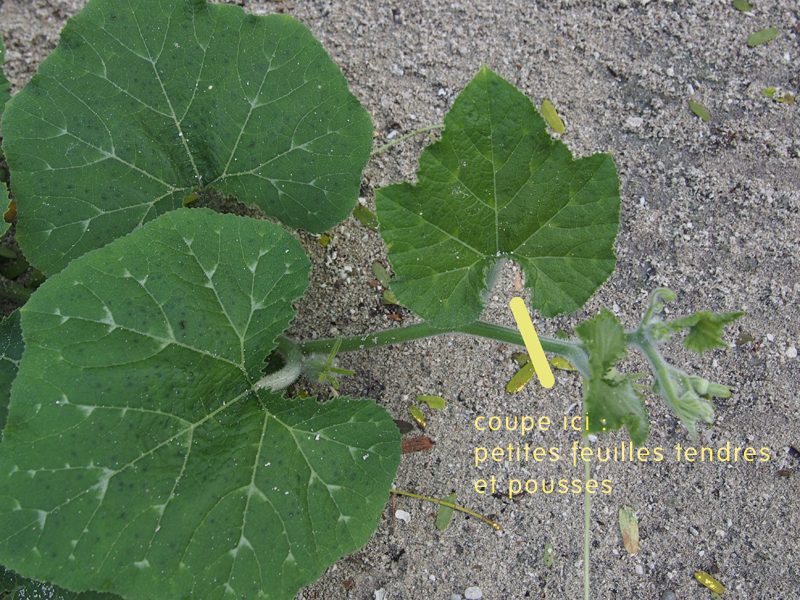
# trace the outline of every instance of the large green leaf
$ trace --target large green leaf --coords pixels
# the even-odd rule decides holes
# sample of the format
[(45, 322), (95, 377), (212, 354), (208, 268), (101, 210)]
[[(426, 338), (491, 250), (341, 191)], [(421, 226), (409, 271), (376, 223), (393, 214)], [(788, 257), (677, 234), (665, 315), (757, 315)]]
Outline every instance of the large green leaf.
[(584, 381), (584, 410), (589, 416), (590, 431), (597, 432), (618, 429), (624, 426), (635, 444), (641, 444), (646, 440), (649, 430), (649, 421), (643, 398), (635, 386), (633, 376), (621, 374), (614, 366), (627, 355), (627, 347), (625, 331), (615, 316), (609, 311), (604, 309), (597, 316), (578, 325), (575, 330), (578, 336), (582, 341), (589, 356), (589, 375)]
[(501, 258), (511, 258), (523, 267), (532, 295), (532, 304), (548, 316), (578, 309), (614, 269), (613, 243), (618, 227), (619, 200), (618, 179), (612, 157), (603, 153), (574, 161), (565, 145), (548, 137), (545, 124), (530, 101), (509, 83), (484, 67), (459, 96), (445, 119), (444, 136), (421, 154), (417, 185), (401, 184), (379, 189), (376, 198), (381, 231), (389, 249), (389, 259), (396, 274), (391, 286), (400, 302), (434, 324), (452, 328), (478, 319), (489, 273)]
[(24, 346), (21, 332), (19, 312), (15, 310), (0, 323), (0, 432), (5, 424), (12, 383), (15, 379)]
[(28, 259), (46, 274), (57, 272), (71, 259), (116, 238), (161, 213), (176, 208), (197, 186), (211, 186), (259, 208), (289, 225), (320, 233), (344, 219), (352, 210), (372, 141), (371, 119), (348, 90), (344, 76), (307, 29), (287, 15), (252, 16), (231, 5), (210, 5), (201, 0), (90, 0), (84, 9), (66, 24), (58, 47), (43, 63), (30, 83), (9, 103), (4, 121), (4, 142), (19, 207), (19, 241)]
[(27, 577), (50, 581), (67, 589), (109, 591), (134, 599), (288, 598), (344, 554), (362, 546), (376, 526), (399, 460), (399, 432), (387, 412), (371, 401), (342, 398), (321, 405), (313, 399), (288, 400), (258, 384), (264, 360), (294, 315), (291, 304), (306, 288), (309, 263), (299, 244), (277, 224), (204, 210), (183, 209), (163, 215), (129, 235), (77, 259), (40, 287), (21, 310), (25, 348), (12, 394), (0, 459), (0, 563)]

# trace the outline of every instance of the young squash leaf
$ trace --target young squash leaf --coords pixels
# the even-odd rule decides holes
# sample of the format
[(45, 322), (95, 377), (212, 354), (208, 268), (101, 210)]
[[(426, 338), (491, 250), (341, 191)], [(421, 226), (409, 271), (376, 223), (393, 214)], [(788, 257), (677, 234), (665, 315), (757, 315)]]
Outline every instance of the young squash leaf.
[(395, 276), (391, 286), (399, 301), (435, 326), (450, 328), (474, 322), (481, 313), (488, 275), (504, 257), (520, 263), (532, 294), (532, 305), (548, 316), (578, 310), (615, 268), (613, 245), (619, 222), (619, 184), (614, 162), (607, 153), (574, 160), (564, 144), (549, 137), (545, 124), (528, 98), (489, 69), (483, 68), (457, 99), (446, 117), (442, 139), (422, 151), (417, 185), (407, 183), (380, 188), (376, 195), (378, 218)]
[(637, 445), (644, 442), (649, 432), (649, 421), (643, 399), (635, 385), (635, 377), (617, 372), (614, 366), (627, 355), (627, 345), (625, 331), (613, 313), (604, 309), (597, 316), (578, 325), (575, 330), (589, 354), (589, 377), (584, 382), (584, 410), (589, 416), (589, 429), (593, 432), (619, 429), (624, 426), (628, 431), (632, 441)]
[(668, 335), (686, 329), (688, 333), (684, 339), (684, 344), (687, 349), (700, 353), (716, 348), (725, 348), (727, 344), (722, 337), (726, 326), (743, 316), (743, 312), (716, 313), (708, 311), (701, 311), (691, 315), (666, 322), (664, 326)]
[(369, 116), (349, 90), (343, 75), (305, 26), (286, 15), (253, 16), (234, 6), (195, 0), (89, 0), (85, 8), (65, 25), (58, 47), (42, 64), (33, 79), (7, 106), (3, 127), (4, 147), (14, 178), (14, 190), (20, 206), (19, 242), (30, 262), (48, 275), (59, 271), (73, 258), (103, 245), (164, 212), (180, 207), (183, 199), (202, 186), (210, 186), (292, 226), (320, 233), (348, 217), (357, 199), (361, 173), (372, 148), (372, 129)]
[(399, 432), (387, 412), (371, 401), (340, 397), (323, 405), (310, 398), (289, 400), (259, 384), (264, 359), (295, 314), (291, 304), (307, 287), (309, 262), (300, 245), (278, 224), (199, 209), (182, 209), (163, 215), (124, 237), (79, 258), (43, 284), (20, 311), (25, 348), (13, 388), (0, 459), (0, 563), (26, 577), (50, 581), (67, 589), (109, 591), (130, 599), (239, 598), (288, 599), (341, 556), (360, 547), (374, 531), (400, 459)]
[(675, 300), (676, 296), (672, 290), (660, 287), (651, 294), (650, 304), (640, 327), (640, 333), (647, 340), (644, 345), (638, 344), (645, 352), (652, 366), (655, 377), (654, 391), (664, 398), (689, 432), (690, 436), (695, 437), (698, 422), (712, 423), (714, 414), (713, 406), (709, 400), (713, 397), (722, 398), (730, 397), (731, 391), (728, 387), (688, 373), (666, 362), (652, 345), (660, 343), (682, 329), (690, 331), (683, 343), (687, 348), (700, 353), (711, 348), (726, 345), (722, 338), (725, 326), (740, 317), (743, 313), (715, 313), (706, 311), (665, 322), (661, 317), (665, 304)]
[(714, 383), (699, 376), (689, 374), (671, 365), (666, 364), (663, 372), (658, 375), (654, 390), (666, 399), (672, 409), (686, 428), (693, 439), (697, 435), (697, 423), (702, 422), (710, 424), (714, 422), (714, 410), (709, 398), (713, 397), (724, 398), (730, 397), (731, 393), (730, 389), (726, 386)]

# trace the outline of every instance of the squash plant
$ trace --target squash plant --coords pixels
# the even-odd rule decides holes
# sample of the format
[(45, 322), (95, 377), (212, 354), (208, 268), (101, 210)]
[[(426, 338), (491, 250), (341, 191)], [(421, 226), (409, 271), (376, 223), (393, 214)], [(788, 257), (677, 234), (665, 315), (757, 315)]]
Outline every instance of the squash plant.
[[(350, 92), (340, 71), (305, 27), (287, 15), (251, 16), (236, 7), (197, 0), (93, 0), (64, 27), (59, 44), (27, 86), (7, 104), (2, 120), (3, 147), (18, 208), (16, 238), (29, 261), (49, 277), (24, 306), (0, 325), (0, 425), (5, 424), (0, 452), (0, 563), (8, 568), (1, 579), (10, 590), (33, 585), (23, 577), (54, 583), (64, 596), (148, 598), (290, 598), (336, 560), (363, 545), (377, 526), (400, 459), (399, 433), (387, 411), (370, 399), (287, 398), (284, 392), (321, 353), (353, 350), (455, 332), (522, 344), (516, 331), (479, 320), (484, 296), (503, 260), (518, 261), (525, 273), (532, 303), (545, 317), (578, 310), (612, 272), (620, 202), (616, 167), (607, 153), (575, 160), (563, 143), (552, 139), (532, 103), (509, 83), (484, 67), (454, 102), (440, 140), (422, 152), (417, 182), (389, 186), (376, 192), (377, 217), (395, 275), (391, 289), (424, 322), (350, 338), (298, 341), (283, 337), (308, 282), (310, 262), (289, 227), (322, 233), (352, 211), (373, 140), (369, 116)], [(649, 425), (641, 386), (615, 368), (632, 346), (641, 349), (653, 368), (656, 389), (691, 431), (714, 416), (709, 396), (727, 396), (730, 390), (666, 363), (657, 345), (675, 332), (687, 330), (686, 345), (699, 352), (722, 344), (722, 329), (739, 314), (703, 312), (667, 322), (660, 312), (669, 290), (657, 290), (639, 328), (627, 332), (608, 310), (576, 327), (577, 340), (542, 339), (545, 350), (566, 357), (584, 378), (584, 406), (596, 431), (625, 427), (636, 444), (645, 441)], [(266, 220), (187, 207), (209, 189), (260, 209)], [(279, 368), (265, 366), (272, 355), (281, 357)]]

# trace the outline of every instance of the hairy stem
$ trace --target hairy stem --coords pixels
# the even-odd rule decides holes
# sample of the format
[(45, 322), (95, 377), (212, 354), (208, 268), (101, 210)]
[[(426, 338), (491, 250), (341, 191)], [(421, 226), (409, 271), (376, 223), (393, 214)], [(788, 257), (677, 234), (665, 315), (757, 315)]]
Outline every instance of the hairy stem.
[(655, 377), (664, 395), (671, 403), (673, 399), (678, 399), (678, 395), (674, 389), (671, 377), (669, 375), (669, 367), (653, 342), (647, 335), (644, 330), (640, 329), (628, 335), (628, 343), (640, 349), (648, 361), (653, 371)]
[(288, 338), (282, 336), (278, 338), (278, 346), (275, 351), (283, 358), (284, 365), (278, 370), (265, 375), (253, 385), (253, 389), (267, 389), (273, 391), (283, 390), (293, 384), (299, 377), (302, 371), (302, 354), (298, 345)]
[[(524, 347), (523, 339), (516, 329), (479, 321), (451, 330), (439, 329), (425, 323), (415, 324), (397, 328), (393, 328), (365, 335), (336, 338), (329, 338), (302, 342), (298, 345), (303, 354), (328, 353), (340, 341), (339, 352), (345, 352), (401, 343), (429, 337), (453, 333), (477, 336)], [(543, 337), (539, 337), (544, 351), (565, 357), (583, 374), (588, 374), (588, 363), (585, 351), (579, 342)]]
[(424, 127), (410, 132), (390, 141), (374, 150), (371, 155), (373, 157), (381, 154), (393, 146), (419, 134), (435, 130), (444, 129), (444, 124), (437, 124)]
[(490, 526), (498, 532), (502, 529), (499, 523), (467, 508), (449, 501), (433, 497), (418, 494), (393, 488), (389, 491), (393, 494), (404, 496), (433, 503), (450, 508), (474, 517), (482, 521)]

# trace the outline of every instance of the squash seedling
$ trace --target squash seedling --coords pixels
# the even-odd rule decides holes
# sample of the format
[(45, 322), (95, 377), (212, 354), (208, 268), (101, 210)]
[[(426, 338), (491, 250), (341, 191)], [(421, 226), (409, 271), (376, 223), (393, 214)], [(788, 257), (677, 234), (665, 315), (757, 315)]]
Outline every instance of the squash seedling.
[[(338, 559), (364, 545), (377, 526), (400, 460), (400, 433), (385, 408), (370, 400), (339, 396), (325, 403), (282, 395), (309, 362), (328, 355), (326, 378), (334, 377), (334, 354), (457, 332), (522, 345), (517, 331), (480, 320), (484, 296), (503, 260), (521, 264), (534, 308), (546, 317), (578, 310), (614, 270), (620, 199), (616, 166), (607, 153), (575, 160), (563, 142), (553, 140), (528, 97), (484, 67), (459, 96), (446, 118), (441, 138), (423, 151), (416, 184), (402, 183), (377, 190), (377, 219), (391, 265), (393, 298), (424, 321), (359, 336), (303, 341), (284, 337), (309, 280), (310, 261), (288, 227), (322, 233), (352, 213), (372, 144), (372, 124), (336, 66), (306, 28), (286, 15), (252, 16), (236, 7), (197, 0), (91, 0), (64, 28), (59, 44), (27, 86), (6, 105), (2, 122), (3, 145), (18, 209), (16, 236), (28, 261), (49, 277), (24, 306), (2, 323), (2, 407), (5, 418), (0, 464), (0, 563), (18, 574), (71, 590), (105, 592), (128, 598), (291, 598)], [(658, 351), (665, 338), (685, 330), (687, 347), (700, 352), (722, 344), (721, 333), (738, 314), (697, 313), (684, 319), (664, 320), (661, 309), (671, 293), (658, 290), (638, 328), (628, 332), (608, 310), (578, 325), (576, 339), (541, 338), (543, 349), (568, 361), (583, 377), (584, 405), (597, 429), (626, 428), (634, 442), (643, 443), (650, 427), (640, 389), (615, 367), (632, 347), (642, 351), (653, 369), (656, 389), (690, 431), (714, 416), (710, 396), (727, 396), (730, 390), (673, 366)], [(182, 204), (208, 188), (260, 209), (270, 220), (231, 215)], [(275, 351), (283, 358), (278, 371), (263, 373), (264, 360)]]

